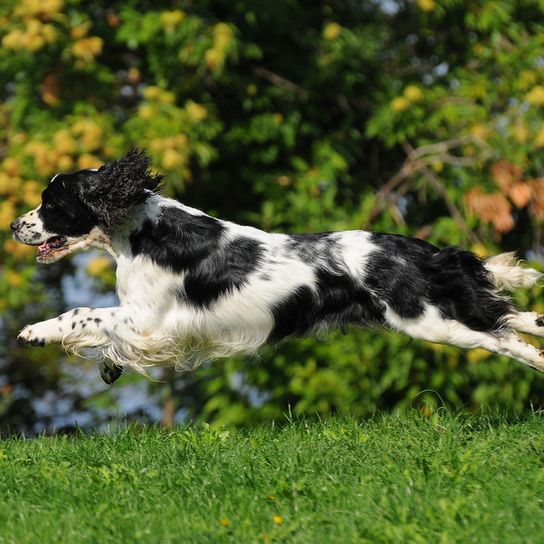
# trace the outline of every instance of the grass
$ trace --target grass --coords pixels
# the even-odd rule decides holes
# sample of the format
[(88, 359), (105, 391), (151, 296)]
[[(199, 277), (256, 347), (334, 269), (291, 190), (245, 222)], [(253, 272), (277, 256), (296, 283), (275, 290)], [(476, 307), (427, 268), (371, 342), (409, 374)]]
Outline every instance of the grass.
[(41, 437), (30, 440), (12, 438), (0, 441), (0, 543), (152, 543), (243, 543), (272, 542), (306, 543), (477, 542), (484, 543), (544, 542), (544, 416), (532, 414), (516, 419), (498, 415), (456, 416), (446, 413), (425, 417), (415, 412), (401, 416), (381, 416), (365, 422), (339, 418), (321, 422), (297, 421), (281, 427), (261, 427), (245, 431), (218, 430), (205, 426), (189, 426), (168, 430), (150, 427), (128, 427), (109, 434), (83, 434), (76, 436)]

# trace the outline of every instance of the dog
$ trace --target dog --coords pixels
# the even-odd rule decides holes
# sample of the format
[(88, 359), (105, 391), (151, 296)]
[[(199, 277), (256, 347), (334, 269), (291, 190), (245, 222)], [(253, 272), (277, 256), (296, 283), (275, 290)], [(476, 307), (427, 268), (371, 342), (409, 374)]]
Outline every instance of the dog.
[(100, 373), (105, 382), (111, 385), (127, 366), (143, 372), (151, 365), (169, 365), (186, 368), (214, 358), (256, 351), (260, 346), (298, 335), (304, 335), (350, 324), (391, 328), (414, 338), (466, 348), (481, 348), (519, 361), (544, 372), (544, 353), (518, 336), (517, 331), (544, 337), (544, 315), (518, 310), (503, 291), (533, 286), (542, 276), (538, 271), (520, 266), (512, 252), (484, 259), (456, 247), (438, 248), (425, 241), (393, 234), (352, 231), (303, 234), (270, 233), (215, 218), (160, 194), (161, 176), (150, 173), (150, 159), (143, 151), (136, 150), (99, 168), (55, 175), (43, 192), (41, 205), (11, 223), (15, 241), (37, 246), (37, 263), (51, 263), (75, 251), (93, 247), (106, 250), (116, 261), (118, 308), (77, 308), (54, 318), (24, 327), (17, 339), (36, 347), (58, 342), (68, 349), (94, 348), (100, 358)]

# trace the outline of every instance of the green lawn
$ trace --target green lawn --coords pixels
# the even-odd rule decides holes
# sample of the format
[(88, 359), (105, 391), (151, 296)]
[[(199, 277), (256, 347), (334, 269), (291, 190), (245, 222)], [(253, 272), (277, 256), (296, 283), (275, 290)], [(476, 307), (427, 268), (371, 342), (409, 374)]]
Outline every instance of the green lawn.
[(65, 437), (3, 440), (0, 444), (0, 543), (126, 543), (137, 542), (178, 543), (253, 542), (334, 543), (368, 542), (475, 543), (544, 542), (544, 416), (531, 414), (519, 419), (496, 416), (455, 416), (445, 413), (427, 418), (415, 413), (397, 417), (385, 415), (366, 422), (340, 418), (318, 423), (294, 422), (278, 427), (261, 427), (246, 431), (218, 430), (203, 426), (189, 426), (168, 430), (146, 427), (131, 427), (106, 435), (93, 434)]

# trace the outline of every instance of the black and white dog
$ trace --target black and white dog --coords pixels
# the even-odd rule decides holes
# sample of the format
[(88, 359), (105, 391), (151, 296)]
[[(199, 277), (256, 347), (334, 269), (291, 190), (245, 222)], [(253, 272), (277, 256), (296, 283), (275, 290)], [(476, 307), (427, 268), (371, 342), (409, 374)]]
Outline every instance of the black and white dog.
[(544, 353), (521, 339), (515, 331), (544, 336), (544, 317), (534, 312), (519, 312), (500, 291), (533, 286), (542, 275), (535, 270), (518, 266), (512, 254), (503, 254), (484, 260), (453, 246), (441, 250), (424, 241), (398, 235), (353, 231), (312, 234), (274, 234), (220, 220), (156, 193), (162, 178), (149, 172), (149, 158), (137, 150), (97, 169), (55, 175), (43, 193), (41, 205), (11, 224), (16, 241), (37, 246), (37, 262), (51, 263), (76, 250), (94, 247), (106, 249), (117, 261), (117, 290), (121, 305), (113, 308), (78, 308), (49, 320), (24, 327), (18, 339), (33, 345), (57, 342), (70, 349), (96, 348), (101, 357), (101, 376), (111, 384), (126, 366), (141, 370), (157, 364), (185, 366), (213, 358), (257, 350), (263, 344), (348, 324), (383, 326), (401, 331), (412, 337), (469, 348), (481, 348), (516, 359), (543, 372)]

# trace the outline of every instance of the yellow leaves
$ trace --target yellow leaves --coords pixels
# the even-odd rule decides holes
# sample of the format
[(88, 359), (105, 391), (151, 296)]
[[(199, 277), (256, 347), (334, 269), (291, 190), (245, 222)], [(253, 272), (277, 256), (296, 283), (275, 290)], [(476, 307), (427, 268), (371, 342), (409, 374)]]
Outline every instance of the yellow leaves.
[(90, 21), (87, 21), (79, 25), (72, 27), (70, 31), (70, 34), (73, 39), (78, 40), (83, 38), (86, 36), (91, 25)]
[(171, 148), (169, 148), (164, 151), (163, 156), (161, 163), (164, 169), (168, 170), (172, 170), (183, 165), (185, 161), (183, 155), (177, 151)]
[(420, 9), (425, 12), (430, 12), (434, 10), (436, 6), (435, 1), (433, 0), (417, 0), (417, 4)]
[(149, 120), (153, 118), (156, 112), (156, 109), (152, 106), (148, 104), (143, 104), (138, 107), (138, 111), (137, 113), (138, 117), (139, 117), (145, 120)]
[(175, 102), (175, 95), (171, 92), (163, 89), (157, 86), (150, 86), (144, 89), (143, 94), (144, 98), (145, 98), (151, 102), (157, 103), (161, 103), (172, 104)]
[(335, 22), (331, 22), (326, 25), (323, 30), (323, 38), (329, 41), (332, 41), (338, 38), (342, 31), (342, 26)]
[(185, 17), (185, 13), (181, 10), (173, 10), (171, 11), (165, 11), (161, 13), (160, 18), (160, 22), (161, 26), (164, 30), (168, 32), (172, 32), (176, 27)]
[(196, 103), (192, 101), (188, 101), (185, 107), (185, 110), (190, 121), (194, 123), (199, 122), (203, 120), (207, 117), (208, 113), (205, 107), (200, 104)]
[(28, 20), (25, 30), (17, 29), (12, 30), (2, 38), (2, 46), (7, 49), (18, 50), (25, 49), (31, 52), (35, 52), (42, 48), (47, 43), (55, 40), (56, 36), (56, 30), (50, 25), (44, 25), (37, 19)]
[(56, 150), (60, 153), (65, 154), (69, 154), (74, 153), (77, 149), (77, 144), (75, 140), (67, 129), (61, 129), (54, 134), (53, 139), (54, 146)]
[(30, 207), (33, 208), (39, 205), (41, 201), (41, 197), (42, 187), (37, 181), (33, 180), (29, 180), (24, 183), (22, 187), (22, 199), (25, 204)]
[(166, 170), (173, 170), (178, 168), (182, 168), (187, 164), (189, 150), (188, 147), (188, 137), (182, 133), (174, 136), (153, 139), (149, 144), (150, 149), (155, 153), (162, 155), (161, 162), (161, 166)]
[(6, 174), (5, 172), (0, 172), (0, 195), (11, 195), (15, 193), (18, 189), (22, 180), (19, 177)]
[(537, 78), (537, 73), (532, 70), (522, 70), (519, 75), (517, 83), (520, 89), (527, 89), (536, 82)]
[(218, 23), (213, 27), (214, 41), (214, 47), (220, 50), (226, 50), (230, 45), (233, 37), (233, 33), (231, 29), (227, 24), (223, 23)]
[(481, 123), (480, 124), (474, 125), (471, 130), (471, 134), (478, 138), (482, 140), (484, 140), (489, 136), (489, 132), (490, 132), (488, 128), (485, 124)]
[(477, 363), (481, 361), (489, 358), (492, 354), (484, 349), (478, 348), (477, 349), (473, 349), (468, 352), (467, 354), (467, 358), (470, 363)]
[(9, 157), (3, 161), (2, 166), (2, 170), (7, 174), (11, 176), (16, 176), (20, 175), (20, 162), (17, 158)]
[(24, 282), (23, 276), (14, 270), (8, 269), (4, 271), (4, 277), (10, 287), (16, 288), (22, 286)]
[(512, 129), (512, 134), (515, 140), (519, 143), (525, 143), (529, 136), (529, 131), (527, 126), (525, 122), (521, 119), (517, 119)]
[(404, 93), (405, 98), (411, 102), (418, 102), (422, 100), (423, 98), (423, 93), (419, 86), (413, 85), (409, 85), (404, 89)]
[(4, 251), (9, 254), (17, 257), (24, 258), (33, 257), (36, 251), (34, 247), (23, 244), (16, 242), (11, 237), (4, 242), (3, 247)]
[(95, 156), (88, 154), (82, 154), (78, 159), (77, 164), (79, 169), (89, 169), (96, 168), (100, 167), (103, 163)]
[(86, 270), (89, 275), (93, 277), (100, 277), (106, 272), (112, 270), (112, 260), (105, 256), (100, 256), (91, 260), (87, 265)]
[(410, 107), (411, 103), (406, 97), (402, 96), (393, 99), (390, 104), (390, 108), (393, 112), (398, 113), (404, 111)]
[(485, 245), (481, 243), (477, 243), (472, 246), (471, 251), (481, 258), (484, 258), (489, 256), (489, 252)]
[(391, 112), (399, 113), (408, 109), (414, 103), (421, 101), (424, 97), (423, 91), (416, 85), (409, 85), (403, 90), (403, 95), (395, 98), (391, 101), (390, 106)]
[(103, 42), (102, 38), (95, 36), (91, 37), (83, 38), (74, 42), (71, 46), (70, 50), (73, 56), (85, 64), (92, 62), (96, 56), (97, 56), (101, 53), (103, 46)]
[(79, 143), (83, 151), (92, 152), (100, 148), (103, 142), (103, 130), (100, 125), (89, 119), (83, 119), (76, 122), (72, 127), (72, 132), (79, 137)]
[(14, 16), (25, 18), (39, 16), (46, 19), (60, 12), (64, 6), (64, 0), (20, 0), (17, 5), (14, 11)]
[(225, 56), (223, 52), (214, 48), (206, 50), (204, 57), (205, 62), (207, 67), (212, 71), (221, 68), (224, 62)]
[(212, 71), (218, 70), (222, 68), (226, 59), (226, 54), (233, 40), (233, 32), (227, 24), (223, 23), (218, 23), (212, 28), (213, 38), (213, 46), (205, 52), (204, 57), (207, 68)]
[(0, 203), (0, 230), (8, 230), (12, 221), (16, 218), (17, 212), (14, 203), (10, 200), (6, 200)]
[(529, 93), (525, 96), (525, 100), (532, 105), (541, 107), (544, 106), (544, 86), (540, 85), (536, 85), (538, 86), (533, 87)]

